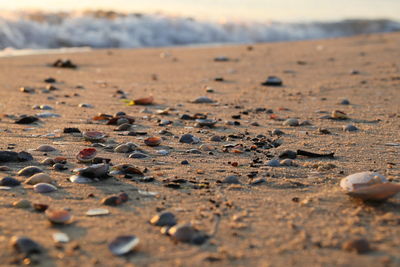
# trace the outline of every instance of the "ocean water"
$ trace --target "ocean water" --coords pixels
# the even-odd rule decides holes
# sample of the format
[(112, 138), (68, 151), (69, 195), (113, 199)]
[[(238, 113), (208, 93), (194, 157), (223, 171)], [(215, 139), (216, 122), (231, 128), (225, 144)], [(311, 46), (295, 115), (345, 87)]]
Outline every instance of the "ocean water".
[(159, 14), (121, 14), (113, 12), (75, 12), (53, 13), (14, 12), (10, 14), (0, 14), (0, 49), (8, 49), (5, 51), (14, 51), (14, 49), (55, 49), (69, 47), (111, 48), (129, 48), (175, 46), (202, 44), (227, 43), (250, 43), (288, 41), (338, 37), (372, 33), (400, 31), (400, 22), (389, 20), (347, 20), (328, 22), (308, 22), (294, 23), (274, 21), (266, 23), (254, 22), (225, 22), (221, 23), (213, 21), (198, 20), (181, 16), (171, 16)]

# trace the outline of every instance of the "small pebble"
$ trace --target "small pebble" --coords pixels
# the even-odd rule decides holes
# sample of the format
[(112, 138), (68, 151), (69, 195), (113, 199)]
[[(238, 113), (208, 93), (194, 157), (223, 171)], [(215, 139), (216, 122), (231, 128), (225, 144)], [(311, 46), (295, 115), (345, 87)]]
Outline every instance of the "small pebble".
[(158, 214), (151, 218), (150, 223), (156, 226), (172, 226), (176, 225), (177, 221), (175, 216), (173, 213), (166, 211), (159, 214)]
[(350, 105), (350, 101), (348, 99), (344, 99), (342, 100), (341, 100), (340, 104), (343, 105)]
[(20, 253), (22, 253), (28, 256), (32, 254), (40, 254), (42, 251), (41, 247), (38, 243), (27, 237), (21, 237), (13, 236), (10, 241), (10, 244)]
[(14, 201), (12, 205), (17, 208), (26, 209), (28, 209), (32, 207), (31, 203), (30, 201), (26, 199), (21, 199), (23, 200)]
[(356, 240), (351, 240), (344, 243), (342, 246), (343, 249), (350, 252), (355, 252), (358, 254), (364, 254), (370, 252), (371, 250), (369, 243), (366, 239), (354, 239)]
[(14, 178), (10, 177), (3, 177), (2, 179), (1, 177), (0, 184), (2, 186), (6, 186), (11, 187), (18, 186), (22, 183), (21, 182)]
[(240, 179), (239, 181), (238, 176), (234, 175), (229, 175), (231, 176), (228, 176), (222, 180), (222, 183), (229, 184), (241, 184)]
[(284, 126), (299, 126), (299, 123), (298, 119), (292, 118), (285, 120), (283, 123)]
[(290, 150), (286, 150), (284, 151), (279, 154), (279, 158), (284, 159), (288, 158), (291, 159), (295, 159), (297, 156), (297, 152), (295, 151)]
[(266, 163), (266, 166), (273, 167), (279, 167), (280, 165), (280, 164), (279, 160), (275, 159), (273, 159), (271, 160)]
[(357, 131), (359, 130), (356, 126), (349, 124), (345, 126), (343, 126), (343, 130), (349, 132)]
[(182, 163), (180, 164), (184, 165), (188, 165), (190, 163), (186, 160), (184, 160), (180, 162)]
[(185, 134), (180, 137), (179, 142), (184, 143), (191, 144), (195, 144), (200, 142), (200, 140), (196, 137), (191, 134)]
[(206, 96), (202, 96), (200, 97), (199, 97), (192, 101), (192, 103), (196, 103), (200, 104), (207, 103), (215, 103), (215, 101), (210, 98)]
[(127, 157), (131, 158), (140, 159), (148, 158), (148, 155), (144, 154), (145, 153), (136, 152), (131, 154)]

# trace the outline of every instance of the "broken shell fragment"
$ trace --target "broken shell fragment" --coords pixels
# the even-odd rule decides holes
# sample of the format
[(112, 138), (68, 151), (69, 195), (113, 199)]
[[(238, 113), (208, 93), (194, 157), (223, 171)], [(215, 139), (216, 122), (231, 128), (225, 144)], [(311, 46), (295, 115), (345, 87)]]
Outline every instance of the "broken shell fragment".
[(80, 162), (90, 162), (96, 157), (97, 153), (96, 149), (94, 148), (87, 148), (82, 150), (76, 155), (76, 159)]
[(48, 193), (56, 191), (58, 189), (54, 185), (46, 183), (37, 183), (39, 184), (35, 184), (33, 188), (36, 193)]
[(46, 209), (45, 214), (47, 218), (51, 223), (58, 224), (64, 224), (69, 223), (72, 219), (73, 216), (72, 216), (70, 212), (64, 209)]
[(127, 236), (119, 236), (116, 238), (108, 245), (109, 249), (113, 254), (118, 256), (123, 255), (133, 250), (138, 246), (139, 242), (139, 238), (133, 235), (129, 235)]
[(161, 144), (162, 139), (159, 137), (150, 137), (146, 139), (145, 138), (144, 143), (148, 146), (157, 146)]
[(110, 213), (108, 209), (102, 208), (96, 208), (94, 209), (89, 209), (86, 213), (87, 216), (95, 216), (108, 215)]
[(358, 189), (364, 187), (376, 184), (383, 183), (387, 182), (387, 179), (382, 175), (378, 173), (374, 172), (358, 172), (360, 173), (355, 173), (348, 176), (344, 178), (340, 181), (340, 186), (345, 190), (350, 192)]
[(344, 120), (349, 119), (349, 118), (346, 113), (342, 112), (344, 111), (334, 110), (332, 113), (331, 117), (335, 119), (342, 120)]
[(98, 142), (103, 140), (106, 136), (107, 135), (101, 132), (93, 131), (87, 131), (83, 133), (83, 135), (84, 139), (91, 142)]
[(67, 243), (71, 240), (70, 239), (67, 234), (60, 232), (56, 232), (58, 233), (54, 233), (53, 232), (52, 237), (55, 243)]

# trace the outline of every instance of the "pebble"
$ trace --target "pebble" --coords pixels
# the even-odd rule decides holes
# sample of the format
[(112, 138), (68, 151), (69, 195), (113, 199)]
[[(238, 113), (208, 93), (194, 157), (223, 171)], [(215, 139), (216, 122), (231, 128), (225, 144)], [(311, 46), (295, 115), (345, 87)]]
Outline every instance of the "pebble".
[(210, 98), (206, 96), (202, 96), (200, 97), (199, 97), (192, 101), (192, 103), (196, 103), (200, 104), (207, 103), (215, 103), (215, 101)]
[(14, 122), (17, 124), (30, 124), (38, 121), (39, 120), (38, 117), (32, 116), (22, 116)]
[(191, 134), (185, 134), (180, 137), (179, 142), (184, 143), (191, 144), (195, 144), (200, 142), (200, 139), (196, 137)]
[(190, 224), (179, 224), (181, 225), (176, 225), (172, 227), (168, 230), (168, 234), (170, 235), (172, 239), (178, 242), (190, 243), (197, 244), (202, 244), (207, 239), (206, 235), (201, 233)]
[(240, 179), (239, 181), (238, 176), (234, 175), (229, 175), (231, 176), (228, 176), (221, 181), (222, 183), (229, 184), (241, 184)]
[(280, 160), (280, 165), (283, 166), (293, 166), (293, 161), (290, 159), (285, 159), (281, 161)]
[(299, 126), (299, 123), (298, 119), (292, 118), (285, 120), (283, 123), (284, 126)]
[(64, 165), (66, 164), (59, 163), (55, 163), (52, 167), (54, 170), (59, 171), (63, 171), (68, 169), (69, 168)]
[(359, 130), (356, 126), (349, 124), (345, 126), (343, 126), (343, 130), (348, 132), (357, 131)]
[(42, 251), (41, 247), (38, 243), (27, 237), (23, 237), (13, 236), (10, 241), (10, 243), (15, 250), (28, 256), (32, 254), (40, 254)]
[(119, 236), (112, 241), (108, 246), (109, 250), (115, 255), (120, 256), (128, 253), (135, 249), (138, 246), (139, 242), (139, 238), (133, 235), (129, 235), (127, 236)]
[(90, 104), (86, 103), (81, 103), (77, 106), (81, 108), (93, 108), (94, 106)]
[(341, 100), (340, 104), (343, 105), (350, 105), (350, 101), (348, 99), (344, 99), (342, 100)]
[(165, 150), (157, 150), (156, 153), (160, 155), (165, 156), (169, 154), (169, 151)]
[(280, 164), (279, 160), (275, 159), (273, 159), (271, 160), (266, 163), (266, 166), (273, 167), (279, 167), (280, 165)]
[(123, 202), (119, 196), (112, 195), (114, 196), (109, 196), (104, 198), (101, 200), (101, 204), (109, 206), (117, 206), (121, 204), (123, 203), (121, 202)]
[(180, 162), (182, 163), (180, 164), (184, 165), (188, 165), (190, 163), (186, 160), (184, 160)]
[(154, 216), (150, 219), (150, 223), (153, 225), (158, 226), (172, 226), (176, 225), (177, 221), (176, 217), (173, 213), (166, 211), (163, 212), (158, 214)]
[(44, 173), (38, 173), (33, 175), (24, 182), (25, 184), (34, 185), (41, 183), (45, 183), (50, 184), (53, 182), (52, 178), (48, 175)]
[(28, 209), (32, 207), (31, 203), (30, 201), (26, 199), (21, 199), (23, 200), (14, 201), (12, 205), (17, 208), (26, 209)]
[(125, 123), (123, 124), (122, 124), (117, 127), (116, 127), (114, 131), (129, 131), (131, 129), (132, 125), (129, 123)]
[(6, 186), (11, 187), (18, 186), (22, 183), (21, 182), (14, 178), (10, 177), (3, 177), (2, 179), (1, 177), (0, 184), (2, 186)]
[(350, 240), (344, 243), (343, 242), (342, 248), (346, 251), (352, 252), (356, 252), (358, 254), (362, 254), (370, 252), (371, 250), (369, 243), (366, 239), (357, 239), (353, 240)]
[(202, 152), (200, 150), (196, 149), (190, 149), (186, 151), (186, 153), (197, 154), (201, 154)]
[(162, 140), (160, 137), (149, 137), (144, 140), (144, 143), (148, 146), (157, 146), (161, 144)]
[(56, 113), (46, 112), (41, 112), (43, 113), (38, 113), (35, 115), (39, 118), (57, 118), (61, 117), (61, 115)]
[(18, 171), (17, 175), (20, 176), (30, 177), (31, 176), (37, 173), (42, 173), (43, 171), (42, 169), (36, 166), (28, 166)]
[(207, 127), (214, 127), (217, 122), (216, 120), (208, 119), (196, 119), (195, 122), (196, 122), (198, 126), (202, 127), (206, 126)]
[(48, 183), (37, 183), (39, 184), (35, 184), (33, 188), (35, 193), (48, 193), (56, 191), (57, 189), (58, 188), (53, 185)]
[(45, 152), (49, 152), (56, 151), (56, 148), (52, 147), (54, 146), (46, 145), (41, 145), (35, 149), (36, 151)]
[(209, 151), (213, 151), (216, 149), (212, 146), (207, 144), (203, 144), (198, 148), (202, 151), (207, 151), (205, 152)]

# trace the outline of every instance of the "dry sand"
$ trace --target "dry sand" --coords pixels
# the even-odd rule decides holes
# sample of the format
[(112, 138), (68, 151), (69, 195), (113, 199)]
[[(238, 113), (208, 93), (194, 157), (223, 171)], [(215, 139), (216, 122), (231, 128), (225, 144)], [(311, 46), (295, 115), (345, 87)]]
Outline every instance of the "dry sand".
[[(400, 143), (400, 33), (371, 35), (339, 39), (253, 45), (252, 51), (245, 46), (228, 46), (201, 48), (172, 48), (125, 50), (102, 50), (78, 54), (29, 56), (0, 59), (0, 113), (18, 115), (39, 113), (31, 106), (43, 104), (51, 105), (63, 117), (44, 119), (37, 125), (18, 125), (4, 116), (0, 122), (1, 149), (6, 151), (10, 144), (15, 144), (15, 151), (34, 149), (41, 144), (53, 145), (59, 151), (47, 153), (51, 157), (62, 155), (68, 159), (68, 171), (57, 172), (46, 166), (40, 166), (57, 181), (60, 190), (49, 194), (35, 194), (27, 184), (0, 193), (0, 261), (2, 266), (22, 264), (22, 256), (16, 253), (8, 243), (13, 235), (26, 235), (44, 246), (44, 254), (34, 258), (42, 266), (400, 266), (400, 195), (380, 205), (364, 204), (345, 195), (339, 187), (341, 177), (359, 171), (376, 170), (396, 183), (400, 182), (399, 146), (387, 146), (386, 143)], [(74, 184), (68, 181), (72, 169), (83, 165), (76, 162), (75, 153), (91, 145), (81, 138), (62, 133), (54, 139), (39, 136), (66, 127), (103, 131), (118, 143), (136, 142), (152, 156), (146, 159), (129, 159), (126, 154), (114, 153), (98, 148), (100, 156), (111, 158), (113, 163), (131, 163), (155, 177), (155, 182), (143, 183), (118, 177), (87, 185)], [(185, 151), (201, 145), (180, 144), (175, 136), (164, 136), (162, 147), (170, 147), (170, 156), (159, 156), (154, 153), (158, 148), (145, 147), (141, 136), (122, 136), (111, 126), (92, 122), (91, 118), (98, 113), (113, 114), (121, 110), (136, 118), (137, 129), (148, 132), (148, 136), (162, 136), (157, 132), (166, 128), (176, 136), (190, 132), (217, 150), (212, 153), (190, 154)], [(202, 246), (174, 242), (147, 221), (160, 210), (169, 210), (177, 215), (179, 222), (190, 222), (200, 230), (211, 231), (217, 213), (221, 216), (219, 231)], [(20, 199), (49, 204), (53, 207), (70, 208), (75, 222), (65, 226), (51, 226), (42, 213), (12, 207), (12, 203)], [(299, 156), (295, 161), (299, 167), (266, 167), (265, 162), (285, 149), (302, 149), (318, 152), (335, 152), (335, 159), (311, 159)], [(287, 133), (281, 137), (282, 145), (276, 148), (241, 153), (223, 152), (223, 145), (234, 143), (252, 146), (251, 139), (260, 134), (276, 140), (269, 132), (278, 128)], [(141, 239), (140, 248), (124, 257), (112, 256), (106, 245), (117, 235), (134, 234)], [(167, 107), (176, 108), (166, 116), (143, 113), (144, 106), (128, 106), (112, 95), (119, 89), (125, 91), (130, 99), (154, 95), (156, 104), (146, 108), (151, 111)], [(85, 212), (91, 208), (102, 207), (100, 201), (103, 197), (125, 191), (131, 200), (117, 207), (108, 207), (111, 215), (100, 217), (86, 217)], [(193, 128), (194, 121), (179, 121), (179, 114), (207, 113), (209, 118), (222, 119), (214, 129)], [(295, 127), (282, 126), (282, 121), (272, 120), (266, 112), (253, 112), (257, 107), (271, 109), (280, 118), (297, 118), (310, 121), (312, 125)], [(372, 251), (365, 254), (350, 253), (342, 249), (344, 242), (362, 237), (369, 241)], [(4, 163), (12, 169), (0, 175), (13, 177), (23, 166), (36, 165), (47, 156), (42, 152), (33, 151), (34, 162), (27, 163)], [(80, 67), (76, 70), (53, 68), (46, 65), (61, 57), (69, 58)], [(46, 77), (55, 77), (60, 90), (49, 94), (39, 93)], [(337, 109), (346, 112), (351, 119), (347, 121), (334, 121), (319, 118)], [(72, 240), (56, 249), (51, 234), (58, 231), (66, 232)], [(259, 85), (270, 75), (276, 75), (284, 81), (283, 87), (268, 87)], [(165, 181), (178, 178), (191, 180), (178, 189), (164, 187)], [(216, 182), (232, 174), (238, 175), (242, 185), (226, 185)], [(188, 102), (203, 94), (215, 100), (218, 104), (195, 104)], [(244, 134), (244, 138), (213, 142), (208, 139), (213, 135), (226, 136)], [(266, 183), (251, 186), (250, 172), (257, 172), (256, 178), (264, 178)], [(19, 91), (20, 86), (37, 87), (37, 94), (26, 94)], [(230, 117), (241, 113), (240, 126), (226, 125), (224, 121), (236, 121)], [(356, 132), (344, 132), (342, 126), (352, 124), (361, 129)], [(158, 119), (171, 119), (176, 125), (158, 126)], [(157, 197), (145, 197), (137, 189), (158, 192)], [(215, 56), (228, 56), (231, 60), (227, 62), (213, 62)], [(210, 184), (207, 188), (195, 189), (193, 182)], [(79, 103), (91, 103), (95, 108), (77, 108)], [(328, 129), (332, 134), (318, 134), (319, 127)], [(215, 93), (206, 93), (204, 86), (214, 87)], [(335, 164), (335, 168), (324, 170), (326, 163)], [(346, 97), (351, 105), (337, 104)], [(215, 82), (214, 77), (224, 77), (224, 82)], [(261, 163), (249, 166), (258, 157)], [(188, 160), (190, 165), (181, 165), (181, 160)], [(227, 162), (238, 162), (236, 168)], [(85, 89), (76, 89), (76, 85), (83, 85)]]

